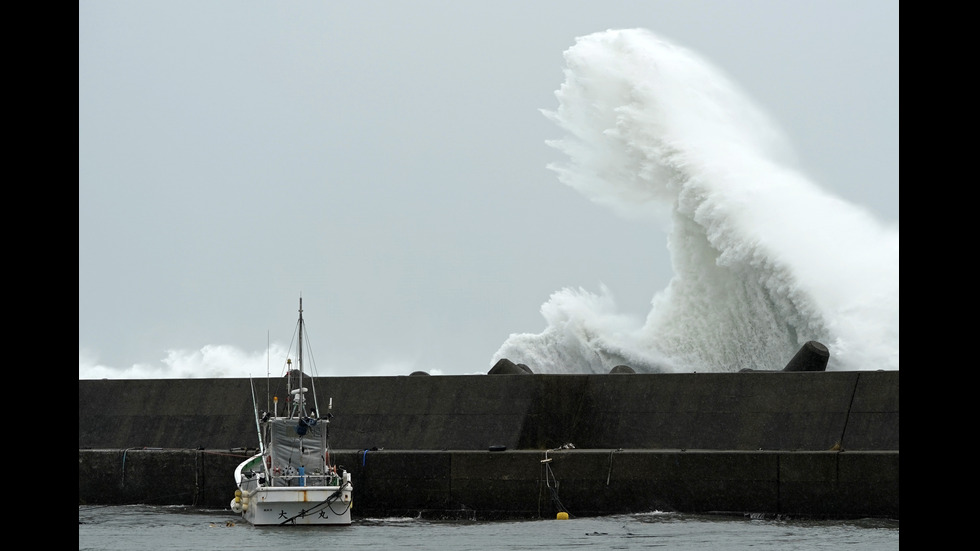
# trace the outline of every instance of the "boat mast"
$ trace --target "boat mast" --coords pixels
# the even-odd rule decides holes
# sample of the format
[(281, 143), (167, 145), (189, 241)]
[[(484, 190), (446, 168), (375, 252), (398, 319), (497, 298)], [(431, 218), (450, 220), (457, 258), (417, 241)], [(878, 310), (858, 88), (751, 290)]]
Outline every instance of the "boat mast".
[(298, 343), (298, 355), (299, 377), (299, 382), (298, 386), (299, 392), (297, 396), (299, 409), (299, 416), (301, 417), (305, 416), (305, 398), (303, 390), (303, 331), (304, 333), (303, 321), (302, 296), (299, 300), (299, 320)]

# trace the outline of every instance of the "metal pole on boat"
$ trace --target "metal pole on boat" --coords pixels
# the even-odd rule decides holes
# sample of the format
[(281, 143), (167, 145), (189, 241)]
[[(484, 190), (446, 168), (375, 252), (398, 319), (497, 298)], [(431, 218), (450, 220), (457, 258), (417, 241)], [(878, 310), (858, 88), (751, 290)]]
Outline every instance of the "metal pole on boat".
[(286, 361), (287, 365), (287, 387), (286, 402), (285, 406), (286, 408), (285, 417), (290, 418), (292, 415), (291, 406), (292, 408), (292, 359), (288, 357)]
[(253, 414), (254, 414), (260, 453), (264, 452), (264, 445), (262, 437), (258, 413), (256, 400), (254, 387), (254, 383), (251, 377), (249, 378), (250, 382), (253, 402)]
[(272, 408), (270, 403), (271, 396), (271, 334), (267, 329), (267, 404), (266, 411)]
[(300, 390), (297, 396), (299, 403), (299, 412), (301, 416), (305, 415), (305, 397), (302, 390), (303, 386), (303, 318), (302, 297), (299, 298), (299, 320), (298, 343), (298, 355), (299, 377), (299, 383), (298, 387)]
[[(264, 456), (264, 443), (261, 430), (254, 387), (254, 382), (250, 376), (250, 381), (253, 403), (253, 412), (255, 416), (255, 420), (259, 445), (259, 454)], [(261, 461), (263, 471), (265, 472), (266, 480), (271, 481), (272, 477), (269, 471), (269, 465), (266, 464), (265, 460)]]

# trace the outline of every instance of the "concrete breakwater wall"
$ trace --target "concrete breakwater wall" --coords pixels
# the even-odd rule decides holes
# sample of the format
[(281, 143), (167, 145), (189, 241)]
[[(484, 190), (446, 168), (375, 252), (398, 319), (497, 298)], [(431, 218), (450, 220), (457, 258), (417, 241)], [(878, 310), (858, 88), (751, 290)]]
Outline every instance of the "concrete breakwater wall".
[[(442, 451), (386, 450), (336, 450), (331, 454), (338, 465), (351, 472), (354, 482), (354, 515), (364, 518), (410, 517), (479, 519), (526, 518), (553, 518), (560, 509), (576, 517), (654, 511), (754, 513), (829, 518), (899, 518), (899, 451), (761, 451), (578, 449), (547, 451)], [(246, 455), (245, 450), (79, 450), (79, 504), (176, 504), (218, 509), (228, 508), (235, 491), (231, 472)]]
[[(899, 372), (767, 372), (696, 374), (528, 375), (316, 378), (310, 382), (322, 411), (332, 396), (331, 440), (334, 460), (354, 474), (356, 516), (419, 514), (483, 518), (553, 516), (558, 501), (571, 512), (580, 516), (649, 510), (754, 512), (839, 517), (872, 516), (898, 518)], [(186, 380), (79, 380), (79, 503), (173, 503), (226, 508), (234, 491), (232, 469), (258, 444), (251, 396), (254, 387), (259, 409), (265, 409), (271, 395), (286, 396), (279, 379), (194, 379)], [(552, 459), (545, 474), (544, 454)]]

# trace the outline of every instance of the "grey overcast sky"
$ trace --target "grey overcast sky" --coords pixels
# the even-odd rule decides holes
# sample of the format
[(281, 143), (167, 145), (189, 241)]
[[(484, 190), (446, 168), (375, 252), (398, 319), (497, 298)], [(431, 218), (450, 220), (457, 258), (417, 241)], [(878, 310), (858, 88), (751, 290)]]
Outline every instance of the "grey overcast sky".
[[(272, 348), (290, 343), (301, 295), (319, 376), (486, 373), (493, 355), (511, 333), (538, 332), (546, 326), (539, 309), (558, 289), (609, 287), (620, 310), (642, 316), (673, 275), (665, 234), (657, 222), (624, 219), (561, 183), (547, 165), (563, 157), (545, 142), (562, 134), (541, 112), (555, 109), (564, 66), (563, 54), (578, 37), (609, 29), (643, 28), (695, 52), (726, 74), (783, 129), (804, 173), (820, 187), (897, 228), (899, 215), (899, 10), (897, 0), (791, 2), (781, 0), (601, 0), (396, 1), (84, 0), (79, 2), (79, 378), (264, 377)], [(271, 374), (279, 374), (278, 359), (271, 357)]]

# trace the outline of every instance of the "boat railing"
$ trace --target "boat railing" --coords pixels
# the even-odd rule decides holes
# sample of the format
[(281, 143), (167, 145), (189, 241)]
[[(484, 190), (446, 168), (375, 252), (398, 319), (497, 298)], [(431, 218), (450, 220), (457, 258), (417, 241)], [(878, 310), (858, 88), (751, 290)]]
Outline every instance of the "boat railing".
[(342, 479), (336, 475), (310, 474), (304, 475), (283, 475), (273, 476), (273, 486), (283, 485), (290, 486), (339, 486)]
[(281, 474), (271, 476), (271, 485), (263, 473), (255, 472), (250, 476), (243, 477), (242, 482), (243, 489), (251, 489), (261, 486), (283, 487), (338, 486), (342, 484), (343, 479), (340, 475), (332, 473), (328, 474), (317, 473), (309, 474)]

